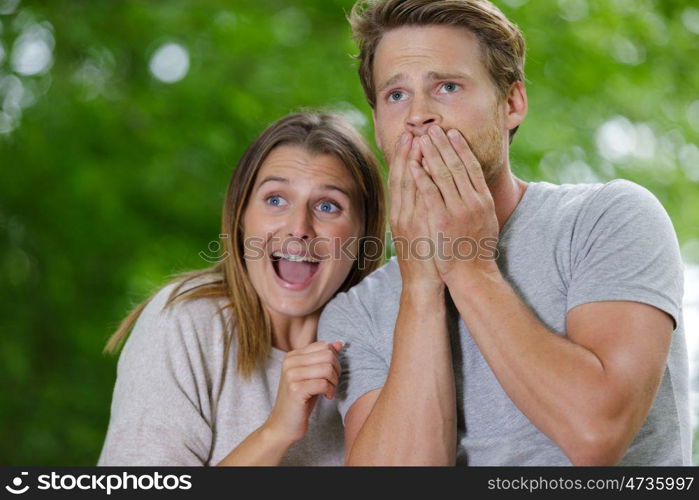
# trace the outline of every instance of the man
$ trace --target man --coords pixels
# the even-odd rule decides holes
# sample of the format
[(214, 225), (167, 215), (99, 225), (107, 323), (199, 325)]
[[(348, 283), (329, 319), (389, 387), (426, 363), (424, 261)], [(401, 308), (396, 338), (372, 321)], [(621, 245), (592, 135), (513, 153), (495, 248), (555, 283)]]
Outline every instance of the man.
[(544, 182), (525, 182), (512, 175), (508, 158), (509, 144), (528, 110), (524, 84), (524, 41), (517, 27), (486, 0), (381, 0), (355, 5), (350, 18), (359, 47), (360, 77), (373, 112), (376, 140), (390, 167), (391, 222), (397, 256), (350, 291), (337, 296), (323, 311), (319, 327), (320, 339), (347, 341), (343, 357), (343, 376), (338, 395), (346, 433), (347, 464), (592, 465), (690, 465), (687, 352), (681, 313), (683, 278), (677, 239), (667, 214), (651, 192), (629, 181), (559, 186)]

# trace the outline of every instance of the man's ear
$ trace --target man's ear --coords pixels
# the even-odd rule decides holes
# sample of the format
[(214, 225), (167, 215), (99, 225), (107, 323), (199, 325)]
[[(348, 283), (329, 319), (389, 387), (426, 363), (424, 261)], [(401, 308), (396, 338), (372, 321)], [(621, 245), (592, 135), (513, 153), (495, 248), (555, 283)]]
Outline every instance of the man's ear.
[(374, 132), (375, 143), (380, 151), (383, 151), (383, 149), (379, 134), (378, 135), (378, 130), (376, 120), (376, 113), (375, 109), (372, 109), (372, 117)]
[(528, 104), (526, 90), (522, 82), (516, 81), (510, 86), (505, 103), (505, 127), (509, 130), (511, 130), (518, 126), (523, 122), (528, 110)]

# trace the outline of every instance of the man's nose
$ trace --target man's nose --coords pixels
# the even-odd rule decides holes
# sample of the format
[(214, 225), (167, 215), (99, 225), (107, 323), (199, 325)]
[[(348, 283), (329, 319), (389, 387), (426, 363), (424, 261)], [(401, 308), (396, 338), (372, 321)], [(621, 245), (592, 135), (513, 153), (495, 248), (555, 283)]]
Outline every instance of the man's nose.
[(416, 136), (426, 135), (429, 127), (434, 124), (440, 125), (442, 121), (442, 117), (434, 108), (427, 97), (414, 96), (405, 125), (406, 131)]

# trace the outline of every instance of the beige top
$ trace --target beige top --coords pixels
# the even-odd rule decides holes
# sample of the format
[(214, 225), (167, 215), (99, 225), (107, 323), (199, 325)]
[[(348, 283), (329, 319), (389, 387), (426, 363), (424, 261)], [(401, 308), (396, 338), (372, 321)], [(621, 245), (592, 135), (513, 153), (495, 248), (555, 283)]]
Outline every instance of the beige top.
[[(203, 298), (179, 302), (162, 311), (166, 299), (175, 284), (163, 288), (145, 308), (125, 344), (119, 359), (107, 434), (97, 466), (145, 465), (150, 466), (170, 465), (175, 466), (216, 465), (266, 420), (275, 402), (282, 362), (286, 353), (274, 348), (263, 366), (249, 379), (242, 378), (235, 371), (236, 343), (231, 346), (229, 358), (224, 366), (224, 324), (217, 308), (225, 303), (225, 299)], [(344, 456), (343, 431), (341, 420), (334, 401), (320, 397), (310, 417), (307, 435), (288, 451), (281, 465), (342, 465)]]

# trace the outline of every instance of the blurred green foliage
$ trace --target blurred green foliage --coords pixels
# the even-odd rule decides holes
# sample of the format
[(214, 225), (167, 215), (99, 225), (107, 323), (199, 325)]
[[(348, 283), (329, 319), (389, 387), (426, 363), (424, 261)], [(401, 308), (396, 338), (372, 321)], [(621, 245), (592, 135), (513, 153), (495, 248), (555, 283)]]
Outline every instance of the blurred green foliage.
[[(371, 139), (371, 115), (357, 78), (345, 15), (353, 0), (116, 2), (107, 0), (51, 2), (0, 0), (0, 109), (0, 379), (0, 465), (88, 465), (96, 463), (108, 422), (116, 359), (100, 355), (105, 341), (129, 308), (155, 290), (173, 272), (207, 266), (197, 254), (217, 238), (223, 194), (233, 167), (246, 146), (269, 122), (302, 106), (342, 109)], [(495, 1), (522, 28), (528, 41), (527, 78), (530, 112), (515, 140), (511, 156), (515, 173), (523, 179), (563, 183), (628, 178), (646, 186), (660, 199), (673, 219), (686, 259), (699, 264), (699, 126), (699, 11), (692, 1), (621, 0)], [(157, 80), (148, 67), (156, 50), (168, 41), (182, 45), (190, 56), (186, 77), (170, 84)], [(49, 62), (36, 71), (48, 48)], [(18, 44), (34, 40), (22, 54)]]

